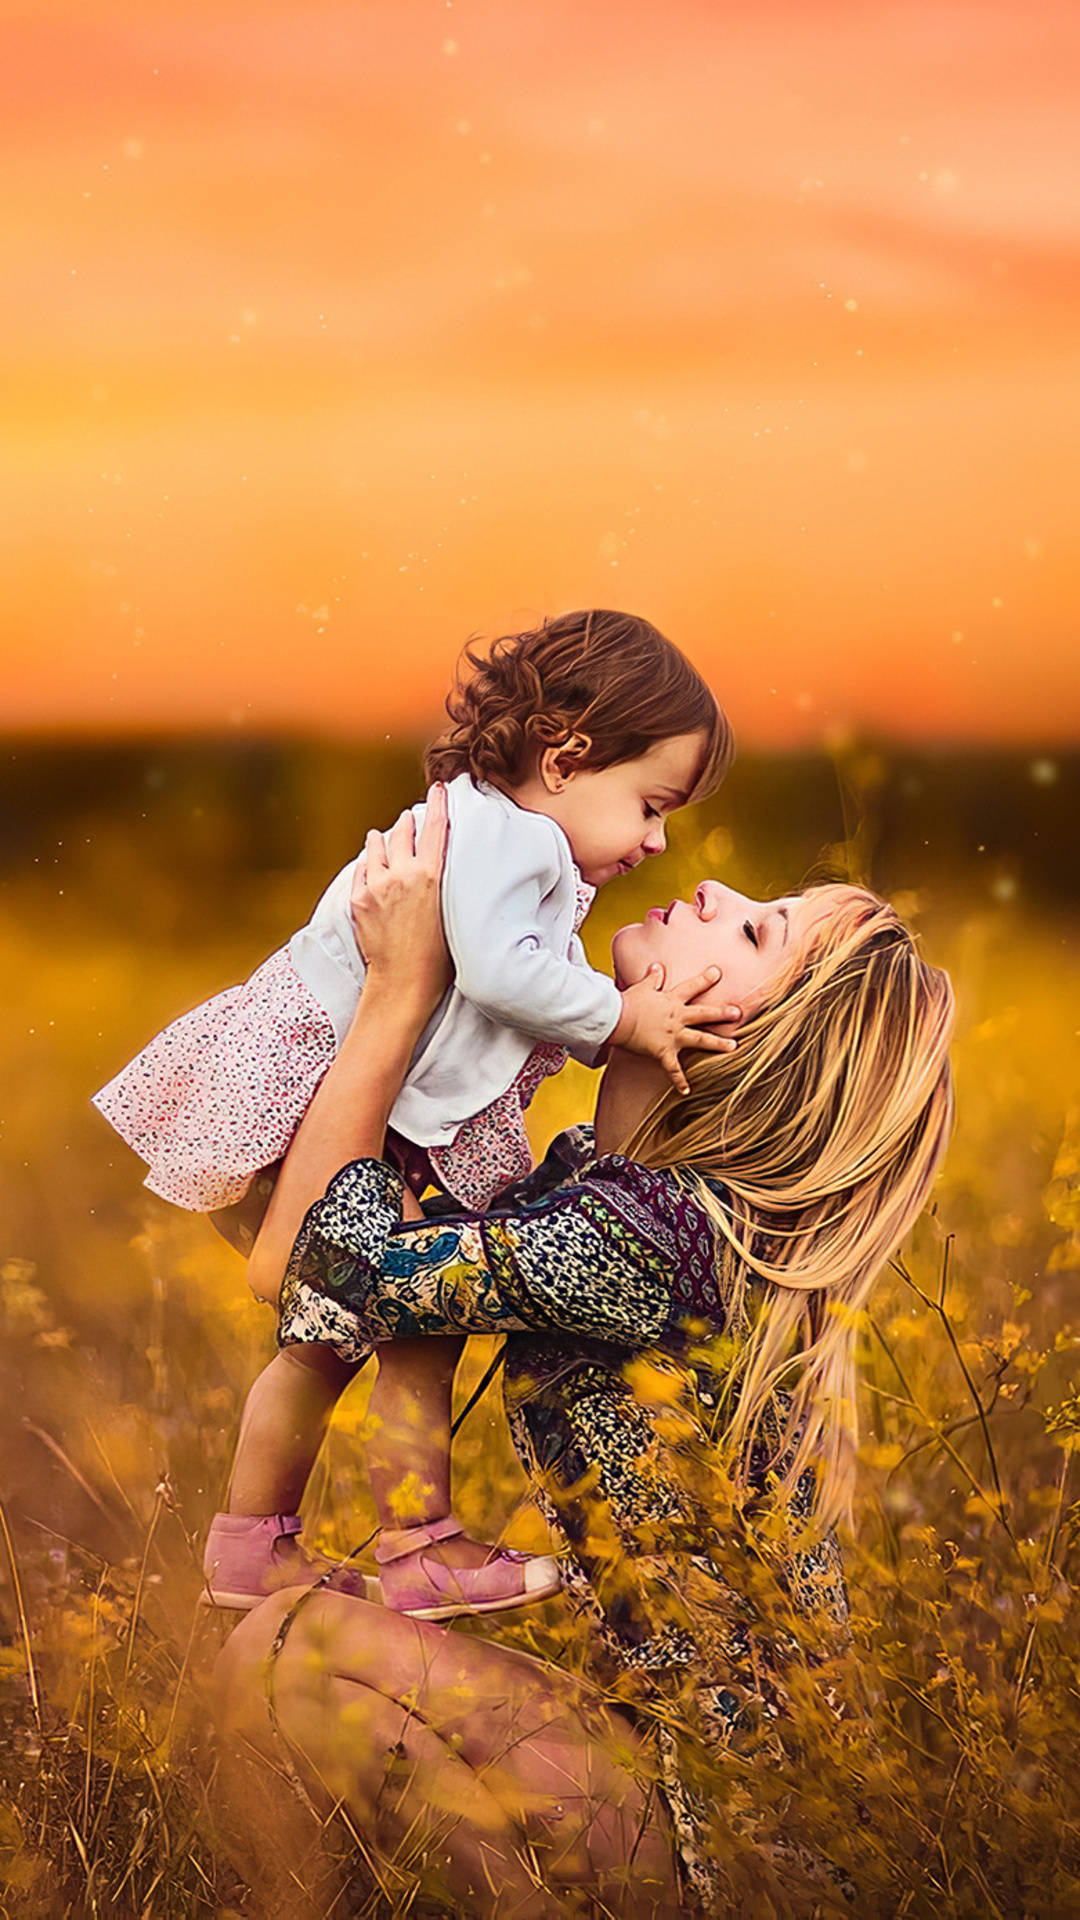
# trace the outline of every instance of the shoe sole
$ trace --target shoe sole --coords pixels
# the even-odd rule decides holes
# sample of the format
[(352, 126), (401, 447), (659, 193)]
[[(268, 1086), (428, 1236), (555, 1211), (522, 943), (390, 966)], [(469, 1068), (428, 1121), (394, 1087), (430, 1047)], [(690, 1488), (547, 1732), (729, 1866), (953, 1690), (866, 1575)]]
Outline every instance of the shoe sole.
[(450, 1603), (440, 1607), (417, 1609), (386, 1609), (396, 1611), (400, 1617), (424, 1621), (439, 1622), (444, 1620), (514, 1610), (541, 1602), (554, 1597), (564, 1591), (560, 1580), (546, 1587), (505, 1599), (471, 1604), (466, 1602)]
[[(204, 1588), (199, 1596), (198, 1606), (206, 1611), (227, 1611), (246, 1612), (252, 1610), (268, 1598), (273, 1597), (271, 1593), (252, 1594), (239, 1591), (217, 1590)], [(375, 1576), (362, 1576), (365, 1591), (364, 1597), (367, 1602), (382, 1605), (380, 1582)], [(316, 1581), (307, 1583), (307, 1591), (320, 1583)], [(287, 1591), (286, 1586), (274, 1591)], [(359, 1598), (359, 1594), (346, 1597)], [(335, 1591), (331, 1585), (328, 1590)]]

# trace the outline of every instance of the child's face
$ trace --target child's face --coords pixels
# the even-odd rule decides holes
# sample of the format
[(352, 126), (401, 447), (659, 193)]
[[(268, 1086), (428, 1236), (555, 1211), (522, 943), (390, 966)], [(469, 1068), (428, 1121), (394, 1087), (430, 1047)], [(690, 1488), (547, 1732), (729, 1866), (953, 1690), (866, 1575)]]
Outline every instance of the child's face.
[(640, 863), (648, 855), (664, 852), (666, 815), (685, 804), (696, 783), (705, 745), (702, 734), (688, 734), (659, 742), (641, 757), (599, 770), (576, 770), (560, 791), (552, 794), (545, 810), (561, 825), (569, 840), (577, 866), (588, 883), (598, 887)]

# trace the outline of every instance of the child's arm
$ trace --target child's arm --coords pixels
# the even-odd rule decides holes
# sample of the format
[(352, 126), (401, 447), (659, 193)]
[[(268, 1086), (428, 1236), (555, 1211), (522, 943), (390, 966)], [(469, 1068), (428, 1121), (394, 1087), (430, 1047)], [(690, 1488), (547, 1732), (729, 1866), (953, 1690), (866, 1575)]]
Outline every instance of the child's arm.
[(490, 1019), (533, 1036), (561, 1044), (589, 1064), (596, 1064), (611, 1043), (658, 1058), (682, 1092), (689, 1090), (676, 1056), (680, 1046), (729, 1051), (735, 1042), (700, 1030), (738, 1017), (739, 1009), (719, 1002), (689, 1009), (689, 985), (667, 989), (655, 978), (621, 993), (610, 977), (584, 963), (580, 942), (575, 942), (576, 958), (552, 949), (542, 904), (559, 879), (559, 864), (548, 823), (530, 815), (511, 819), (490, 812), (482, 821), (474, 818), (468, 838), (455, 848), (452, 835), (443, 894), (443, 919), (458, 991)]
[(470, 833), (449, 851), (443, 894), (444, 927), (453, 962), (457, 990), (493, 1022), (591, 1055), (609, 1040), (621, 1013), (619, 992), (610, 978), (554, 949), (547, 903), (561, 875), (549, 824), (534, 817), (509, 822), (497, 816), (470, 820)]

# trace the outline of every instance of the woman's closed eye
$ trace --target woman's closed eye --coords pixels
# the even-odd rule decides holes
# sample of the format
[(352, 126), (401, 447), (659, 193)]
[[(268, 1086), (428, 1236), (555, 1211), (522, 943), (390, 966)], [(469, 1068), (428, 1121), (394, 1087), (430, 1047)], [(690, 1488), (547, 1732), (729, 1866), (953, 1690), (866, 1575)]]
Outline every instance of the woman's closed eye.
[(757, 930), (751, 920), (747, 919), (743, 924), (743, 931), (756, 950), (760, 947), (760, 942)]

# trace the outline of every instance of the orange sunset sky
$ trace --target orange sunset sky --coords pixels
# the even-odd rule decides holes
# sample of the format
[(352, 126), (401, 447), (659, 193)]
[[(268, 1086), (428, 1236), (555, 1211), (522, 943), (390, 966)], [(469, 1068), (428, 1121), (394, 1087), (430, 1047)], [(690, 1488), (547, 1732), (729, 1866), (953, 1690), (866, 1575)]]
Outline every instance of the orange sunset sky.
[(845, 724), (910, 737), (1048, 742), (1076, 736), (1080, 706), (1075, 590), (1080, 498), (1080, 10), (1072, 0), (575, 0), (153, 0), (41, 0), (1, 7), (0, 140), (4, 150), (0, 480), (5, 726), (308, 729), (428, 734), (460, 641), (576, 604), (621, 605), (651, 616), (707, 670), (747, 745), (812, 741)]

